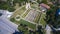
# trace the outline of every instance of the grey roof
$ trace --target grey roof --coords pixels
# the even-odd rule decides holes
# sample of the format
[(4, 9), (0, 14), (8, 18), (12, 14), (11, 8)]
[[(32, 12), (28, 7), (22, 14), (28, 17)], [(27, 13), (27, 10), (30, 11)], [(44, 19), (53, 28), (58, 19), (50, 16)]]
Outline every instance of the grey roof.
[(14, 31), (18, 31), (17, 27), (19, 26), (15, 24), (8, 20), (5, 16), (6, 15), (5, 12), (0, 10), (0, 13), (3, 13), (3, 16), (0, 17), (0, 34), (10, 34), (16, 32)]

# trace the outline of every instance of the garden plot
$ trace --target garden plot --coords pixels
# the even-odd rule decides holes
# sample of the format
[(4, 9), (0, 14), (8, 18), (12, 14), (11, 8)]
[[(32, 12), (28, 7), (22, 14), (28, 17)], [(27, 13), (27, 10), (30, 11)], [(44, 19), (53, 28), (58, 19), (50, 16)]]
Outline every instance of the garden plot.
[(29, 28), (36, 29), (36, 25), (29, 22), (22, 19), (20, 20), (20, 24), (27, 25)]
[(23, 7), (22, 8), (18, 10), (13, 13), (12, 17), (17, 17), (15, 16), (20, 15), (24, 13), (26, 9), (25, 6)]
[[(29, 21), (34, 22), (38, 21), (40, 13), (38, 11), (34, 10), (30, 10), (30, 11), (25, 18), (25, 19)], [(38, 17), (37, 18), (37, 16), (38, 16)]]
[(46, 18), (46, 14), (41, 14), (41, 16), (39, 20), (40, 25), (41, 23), (45, 28), (46, 22), (44, 19)]
[(28, 14), (31, 9), (29, 9), (23, 14), (22, 18), (25, 18), (27, 14)]

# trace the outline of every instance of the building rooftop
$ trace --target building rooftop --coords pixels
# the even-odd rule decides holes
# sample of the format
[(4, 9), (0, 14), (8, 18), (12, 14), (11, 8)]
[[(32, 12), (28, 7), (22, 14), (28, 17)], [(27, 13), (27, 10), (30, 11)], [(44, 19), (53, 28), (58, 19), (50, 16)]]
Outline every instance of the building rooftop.
[(49, 8), (51, 7), (46, 4), (42, 3), (39, 5), (48, 9), (51, 9)]

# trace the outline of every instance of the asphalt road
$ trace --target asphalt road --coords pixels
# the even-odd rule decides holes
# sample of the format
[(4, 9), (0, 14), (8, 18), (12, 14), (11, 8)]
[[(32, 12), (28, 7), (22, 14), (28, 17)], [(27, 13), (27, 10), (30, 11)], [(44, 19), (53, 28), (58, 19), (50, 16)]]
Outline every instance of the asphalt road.
[[(17, 27), (19, 27), (17, 25), (11, 22), (5, 18), (1, 18), (0, 21), (0, 27), (2, 27), (6, 30), (12, 33), (16, 31), (15, 30), (17, 31)], [(2, 28), (2, 30), (3, 30), (3, 29)]]
[(19, 26), (13, 23), (8, 19), (7, 18), (7, 14), (4, 13), (4, 12), (0, 12), (3, 13), (1, 17), (0, 15), (0, 34), (10, 34), (16, 32), (14, 31), (18, 31), (17, 27), (18, 29), (18, 27)]

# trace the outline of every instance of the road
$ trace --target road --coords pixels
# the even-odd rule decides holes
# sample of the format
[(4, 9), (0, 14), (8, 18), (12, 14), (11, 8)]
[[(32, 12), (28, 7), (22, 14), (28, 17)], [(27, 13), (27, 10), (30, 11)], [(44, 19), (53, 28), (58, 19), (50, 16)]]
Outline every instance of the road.
[(15, 31), (7, 25), (2, 21), (0, 19), (0, 27), (2, 27), (2, 29), (0, 29), (2, 31), (4, 29), (7, 31), (12, 33), (13, 32)]
[(2, 13), (2, 16), (0, 16), (0, 34), (11, 34), (15, 32), (16, 31), (18, 31), (17, 27), (18, 29), (18, 25), (17, 25), (13, 23), (8, 19), (7, 20), (7, 16), (6, 15), (8, 14), (4, 13), (6, 11), (3, 12), (4, 11), (0, 11), (0, 13)]
[(11, 22), (5, 18), (1, 18), (0, 20), (0, 24), (3, 28), (4, 26), (6, 30), (7, 29), (11, 32), (15, 32), (15, 29), (17, 32), (17, 28), (18, 26), (17, 25)]

